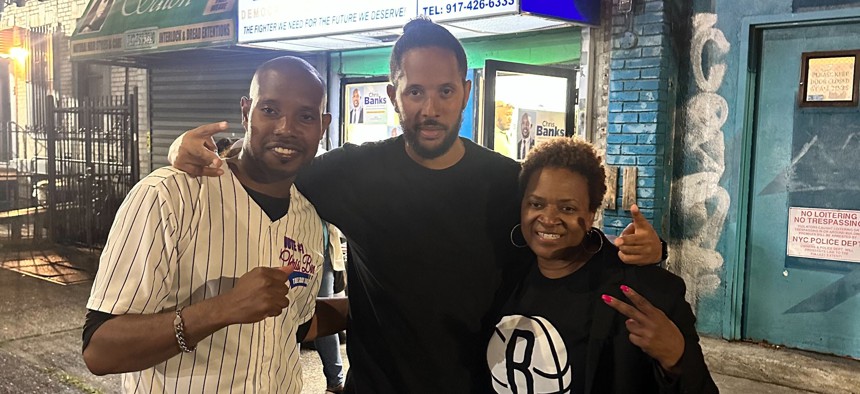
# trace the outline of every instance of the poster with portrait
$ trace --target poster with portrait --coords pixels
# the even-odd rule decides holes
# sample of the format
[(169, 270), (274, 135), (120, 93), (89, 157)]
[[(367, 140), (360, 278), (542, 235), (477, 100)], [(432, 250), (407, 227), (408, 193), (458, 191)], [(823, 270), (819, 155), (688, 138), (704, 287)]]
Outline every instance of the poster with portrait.
[(359, 83), (344, 83), (342, 110), (341, 114), (344, 128), (343, 142), (358, 144), (386, 139), (402, 133), (394, 108), (387, 95), (387, 82), (363, 82)]
[(516, 160), (524, 160), (528, 153), (535, 144), (535, 124), (537, 117), (536, 115), (538, 111), (529, 109), (519, 108), (513, 120), (516, 139)]

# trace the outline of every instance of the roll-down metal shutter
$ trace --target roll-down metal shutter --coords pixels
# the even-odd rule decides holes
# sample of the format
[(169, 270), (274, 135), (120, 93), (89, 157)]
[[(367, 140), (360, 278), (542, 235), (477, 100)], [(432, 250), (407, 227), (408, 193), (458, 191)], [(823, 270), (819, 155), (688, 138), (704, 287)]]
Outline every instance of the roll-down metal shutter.
[(150, 66), (151, 82), (150, 104), (151, 112), (152, 157), (153, 169), (168, 165), (167, 152), (172, 141), (185, 131), (201, 125), (225, 120), (229, 122), (229, 131), (222, 135), (237, 139), (244, 134), (241, 123), (240, 98), (247, 95), (251, 79), (256, 68), (265, 61), (283, 54), (279, 53), (238, 56), (234, 54), (219, 57), (211, 52), (204, 56), (200, 56), (201, 60), (188, 60), (191, 56), (183, 56), (184, 61), (164, 62)]

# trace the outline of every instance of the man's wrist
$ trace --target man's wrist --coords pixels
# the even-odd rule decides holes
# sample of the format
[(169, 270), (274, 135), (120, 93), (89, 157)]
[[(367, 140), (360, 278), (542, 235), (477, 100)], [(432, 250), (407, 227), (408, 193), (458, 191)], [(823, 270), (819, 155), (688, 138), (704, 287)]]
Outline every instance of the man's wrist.
[(190, 346), (186, 340), (184, 319), (182, 315), (183, 307), (179, 307), (175, 312), (175, 317), (173, 321), (174, 328), (174, 332), (177, 342), (179, 349), (183, 352), (188, 353), (192, 352), (196, 350), (196, 346)]

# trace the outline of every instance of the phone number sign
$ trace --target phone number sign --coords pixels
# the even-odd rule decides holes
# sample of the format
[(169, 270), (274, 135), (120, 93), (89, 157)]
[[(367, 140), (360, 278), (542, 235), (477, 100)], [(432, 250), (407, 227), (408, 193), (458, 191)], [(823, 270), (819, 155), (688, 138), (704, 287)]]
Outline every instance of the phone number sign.
[(477, 0), (455, 1), (433, 0), (418, 0), (418, 13), (429, 17), (436, 22), (442, 22), (463, 19), (473, 19), (483, 17), (510, 14), (515, 14), (519, 12), (519, 0)]
[(787, 255), (798, 257), (841, 261), (860, 262), (860, 211), (811, 208), (790, 207), (787, 240)]

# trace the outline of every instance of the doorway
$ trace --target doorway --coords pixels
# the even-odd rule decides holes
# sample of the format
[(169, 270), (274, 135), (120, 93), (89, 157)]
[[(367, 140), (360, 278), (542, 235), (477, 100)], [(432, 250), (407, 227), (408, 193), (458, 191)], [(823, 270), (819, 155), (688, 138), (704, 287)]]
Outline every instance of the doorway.
[[(803, 26), (783, 26), (761, 30), (758, 39), (757, 77), (753, 103), (751, 175), (745, 269), (744, 310), (741, 335), (746, 339), (860, 358), (860, 245), (860, 170), (860, 110), (855, 103), (846, 106), (828, 105), (809, 106), (804, 101), (821, 100), (823, 96), (804, 96), (814, 78), (827, 74), (811, 70), (807, 61), (810, 53), (846, 52), (860, 50), (860, 21)], [(856, 94), (858, 75), (851, 71), (853, 80), (848, 87)]]

